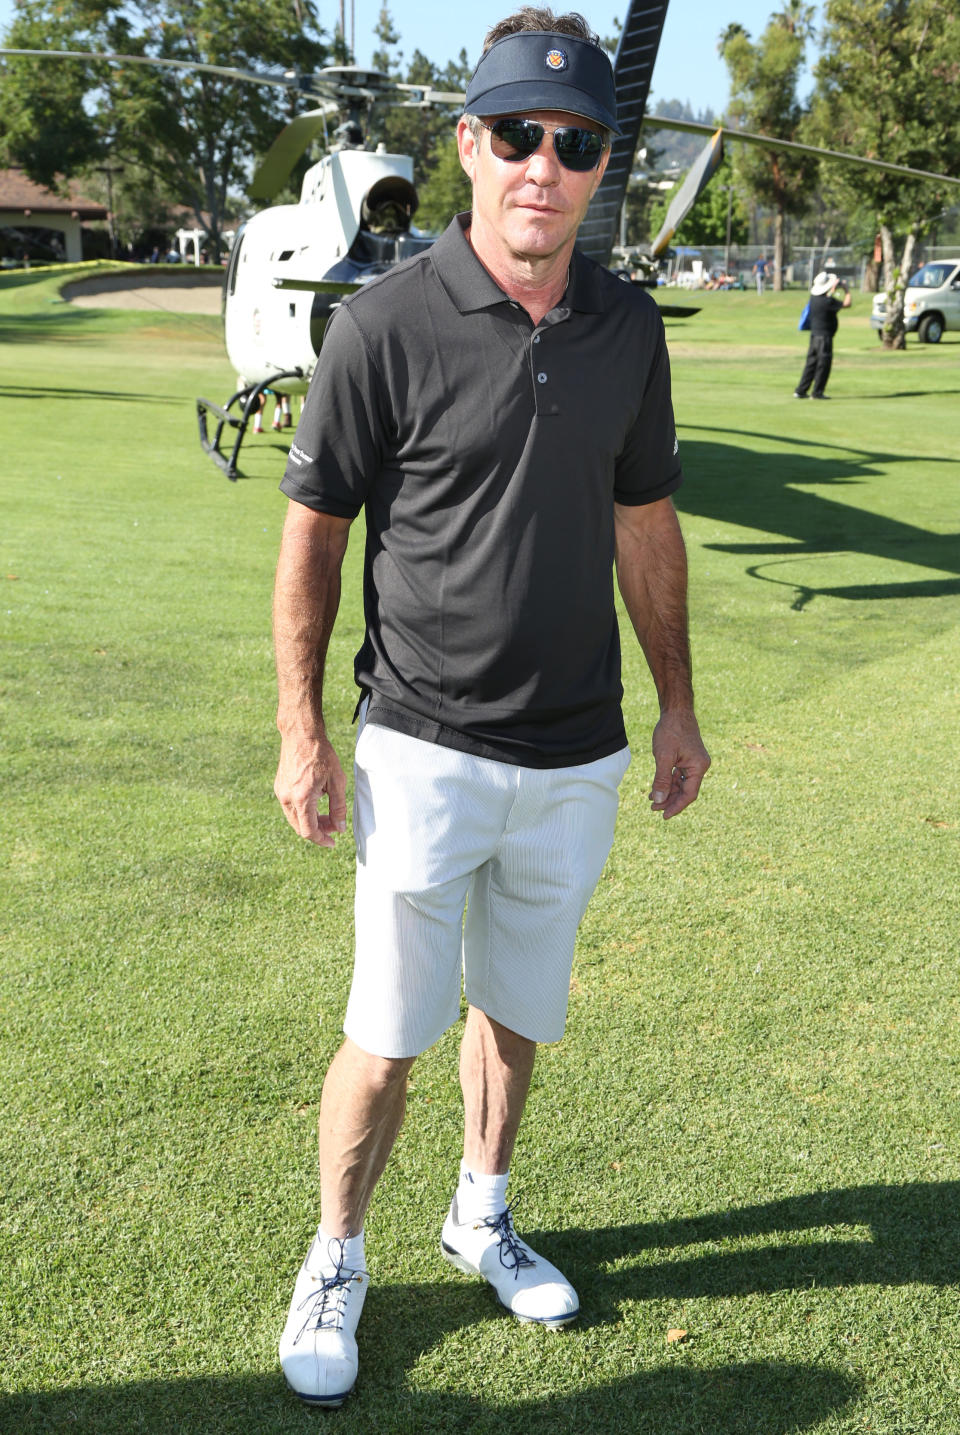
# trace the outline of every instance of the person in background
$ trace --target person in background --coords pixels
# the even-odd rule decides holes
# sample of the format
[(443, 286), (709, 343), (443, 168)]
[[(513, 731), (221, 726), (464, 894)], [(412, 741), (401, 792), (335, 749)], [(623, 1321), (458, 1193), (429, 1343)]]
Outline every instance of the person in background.
[(810, 289), (809, 343), (804, 369), (794, 394), (795, 398), (806, 398), (813, 384), (812, 398), (820, 401), (829, 397), (824, 391), (832, 368), (833, 337), (838, 329), (838, 312), (851, 306), (851, 293), (835, 273), (824, 270), (817, 275)]

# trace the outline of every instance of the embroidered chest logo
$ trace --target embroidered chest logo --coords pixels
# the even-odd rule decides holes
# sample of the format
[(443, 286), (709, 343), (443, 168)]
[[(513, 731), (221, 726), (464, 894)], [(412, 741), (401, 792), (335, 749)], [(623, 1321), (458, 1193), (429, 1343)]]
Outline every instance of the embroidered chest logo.
[(552, 48), (547, 53), (545, 59), (546, 66), (553, 71), (558, 72), (566, 69), (568, 64), (567, 56), (563, 50), (559, 48)]

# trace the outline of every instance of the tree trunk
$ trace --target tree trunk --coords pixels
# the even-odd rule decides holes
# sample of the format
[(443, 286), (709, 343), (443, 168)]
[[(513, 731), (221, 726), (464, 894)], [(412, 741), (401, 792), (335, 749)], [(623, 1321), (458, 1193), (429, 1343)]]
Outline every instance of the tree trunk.
[(774, 269), (773, 288), (775, 292), (781, 292), (783, 288), (784, 227), (784, 213), (782, 205), (778, 205), (775, 214), (774, 241)]
[(894, 238), (892, 233), (886, 225), (881, 224), (880, 229), (883, 268), (882, 275), (882, 284), (885, 291), (889, 292), (893, 286), (895, 263)]
[(829, 231), (823, 245), (819, 264), (815, 266), (814, 273), (824, 267), (825, 261), (829, 255), (832, 247), (832, 231)]
[(885, 349), (902, 350), (906, 348), (904, 312), (905, 288), (912, 271), (913, 255), (917, 237), (915, 232), (911, 231), (906, 238), (903, 254), (899, 268), (894, 271), (892, 287), (887, 288), (886, 316), (883, 329), (883, 345)]

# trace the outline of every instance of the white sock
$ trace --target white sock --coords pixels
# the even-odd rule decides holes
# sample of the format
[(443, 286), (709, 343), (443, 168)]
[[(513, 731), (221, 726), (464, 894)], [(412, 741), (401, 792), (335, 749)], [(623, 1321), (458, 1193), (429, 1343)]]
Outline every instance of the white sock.
[(345, 1269), (365, 1271), (364, 1232), (342, 1239), (328, 1235), (321, 1226), (317, 1229), (318, 1265), (326, 1275), (333, 1274), (341, 1262), (341, 1244), (342, 1246), (342, 1264)]
[(506, 1207), (506, 1190), (510, 1171), (502, 1174), (485, 1174), (474, 1171), (461, 1159), (459, 1184), (457, 1190), (457, 1212), (460, 1221), (481, 1219), (500, 1215)]

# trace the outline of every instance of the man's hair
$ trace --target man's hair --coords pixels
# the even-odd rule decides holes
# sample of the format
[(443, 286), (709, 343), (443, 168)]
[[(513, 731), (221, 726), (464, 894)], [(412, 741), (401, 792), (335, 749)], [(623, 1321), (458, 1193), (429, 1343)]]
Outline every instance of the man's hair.
[(599, 37), (591, 29), (584, 17), (578, 13), (571, 12), (558, 15), (546, 7), (524, 6), (512, 15), (499, 22), (490, 29), (485, 38), (483, 49), (483, 55), (498, 41), (512, 35), (527, 32), (552, 32), (569, 36), (601, 48)]
[[(602, 48), (601, 41), (582, 15), (574, 11), (557, 15), (547, 7), (524, 6), (513, 14), (500, 21), (489, 30), (485, 38), (482, 55), (486, 55), (493, 45), (500, 40), (516, 34), (528, 32), (546, 32), (562, 34)], [(464, 118), (475, 140), (479, 145), (484, 126), (481, 120), (475, 115), (465, 114)]]

